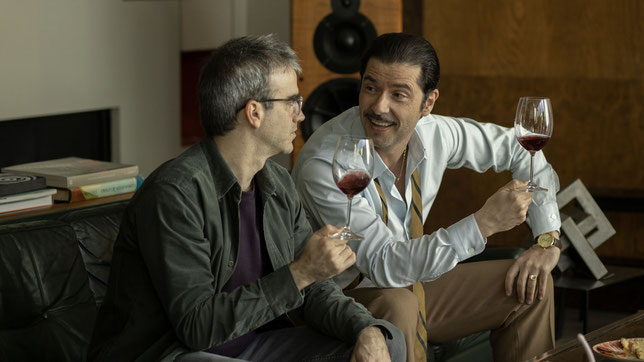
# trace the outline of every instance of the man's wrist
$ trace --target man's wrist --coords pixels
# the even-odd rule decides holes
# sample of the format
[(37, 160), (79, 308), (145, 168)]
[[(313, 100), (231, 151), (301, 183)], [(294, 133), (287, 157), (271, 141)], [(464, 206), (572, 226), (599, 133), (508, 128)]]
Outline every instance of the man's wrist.
[(483, 238), (486, 238), (492, 235), (491, 229), (487, 226), (484, 221), (484, 217), (481, 210), (479, 210), (473, 214), (474, 218), (475, 221), (480, 233)]
[(300, 291), (307, 287), (315, 282), (314, 278), (310, 277), (307, 273), (300, 268), (297, 260), (289, 264), (289, 269), (294, 280), (297, 286)]
[(362, 337), (370, 339), (373, 338), (377, 338), (377, 339), (381, 338), (386, 339), (388, 334), (384, 326), (374, 325), (372, 325), (365, 328), (358, 334), (358, 338)]

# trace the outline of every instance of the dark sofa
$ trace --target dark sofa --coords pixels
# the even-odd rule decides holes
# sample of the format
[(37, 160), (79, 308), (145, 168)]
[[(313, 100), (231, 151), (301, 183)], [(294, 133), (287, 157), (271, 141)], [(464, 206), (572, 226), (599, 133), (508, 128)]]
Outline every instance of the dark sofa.
[[(84, 361), (98, 308), (104, 299), (112, 256), (113, 244), (117, 235), (122, 214), (127, 204), (127, 200), (72, 210), (0, 221), (0, 362), (27, 361)], [(450, 362), (465, 361), (491, 361), (491, 351), (488, 340), (489, 331), (439, 346), (433, 346), (430, 360)], [(489, 249), (475, 260), (516, 257), (522, 249)]]
[(0, 222), (0, 361), (84, 361), (98, 307), (102, 302), (105, 294), (114, 241), (118, 231), (126, 200), (91, 207), (10, 220)]

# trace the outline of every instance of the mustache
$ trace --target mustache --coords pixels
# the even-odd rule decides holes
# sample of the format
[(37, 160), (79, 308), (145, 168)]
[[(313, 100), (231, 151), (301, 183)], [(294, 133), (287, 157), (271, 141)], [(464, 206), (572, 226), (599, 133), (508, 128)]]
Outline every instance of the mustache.
[(373, 120), (386, 122), (398, 124), (397, 120), (392, 117), (380, 115), (377, 114), (372, 111), (367, 111), (369, 112), (365, 112), (365, 117), (366, 117)]

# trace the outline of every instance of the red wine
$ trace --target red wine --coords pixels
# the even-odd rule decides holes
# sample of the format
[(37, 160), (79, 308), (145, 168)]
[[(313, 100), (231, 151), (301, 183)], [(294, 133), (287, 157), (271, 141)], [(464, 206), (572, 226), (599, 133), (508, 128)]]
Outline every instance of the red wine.
[(341, 191), (351, 198), (356, 194), (362, 191), (368, 185), (371, 180), (371, 178), (366, 172), (362, 171), (356, 171), (352, 170), (347, 172), (343, 178), (338, 182), (336, 184)]
[(529, 135), (531, 136), (518, 137), (518, 141), (522, 147), (532, 153), (541, 150), (548, 142), (550, 138), (549, 136), (541, 135)]

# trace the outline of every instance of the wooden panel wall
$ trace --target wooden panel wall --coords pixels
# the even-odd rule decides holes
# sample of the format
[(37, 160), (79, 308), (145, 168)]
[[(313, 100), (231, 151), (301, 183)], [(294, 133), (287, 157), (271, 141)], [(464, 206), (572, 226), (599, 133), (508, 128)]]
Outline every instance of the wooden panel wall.
[[(488, 121), (512, 127), (516, 103), (521, 96), (538, 95), (551, 97), (555, 122), (553, 137), (543, 152), (559, 174), (562, 187), (579, 177), (597, 199), (611, 197), (618, 205), (605, 213), (618, 233), (598, 249), (601, 256), (629, 261), (644, 261), (644, 216), (642, 204), (644, 200), (644, 166), (642, 146), (644, 133), (644, 2), (637, 0), (541, 0), (525, 1), (503, 0), (423, 0), (423, 34), (436, 48), (441, 64), (442, 77), (439, 85), (440, 97), (433, 113), (469, 117), (482, 121)], [(509, 180), (509, 173), (498, 175), (491, 172), (482, 175), (466, 170), (448, 171), (426, 227), (427, 231), (446, 226), (481, 207), (488, 196)], [(528, 227), (522, 226), (512, 231), (489, 239), (491, 245), (514, 245), (517, 239), (530, 239)]]

